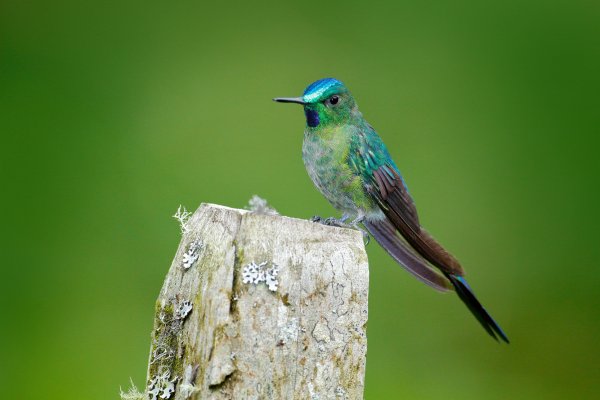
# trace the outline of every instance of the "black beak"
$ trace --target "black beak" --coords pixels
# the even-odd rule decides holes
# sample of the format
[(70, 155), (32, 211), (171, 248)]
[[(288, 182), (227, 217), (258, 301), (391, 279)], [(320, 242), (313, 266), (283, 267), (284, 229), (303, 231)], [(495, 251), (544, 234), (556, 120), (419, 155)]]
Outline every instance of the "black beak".
[(298, 97), (294, 98), (274, 98), (273, 100), (277, 102), (286, 103), (293, 103), (304, 104), (302, 105), (309, 104), (304, 101), (303, 101), (302, 97)]

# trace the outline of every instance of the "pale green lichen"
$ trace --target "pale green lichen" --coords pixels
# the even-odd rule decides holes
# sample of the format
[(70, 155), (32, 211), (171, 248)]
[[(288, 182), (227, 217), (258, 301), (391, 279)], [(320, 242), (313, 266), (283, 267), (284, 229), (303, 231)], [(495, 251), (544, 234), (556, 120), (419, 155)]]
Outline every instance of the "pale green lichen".
[(183, 375), (183, 356), (185, 352), (184, 348), (179, 349), (178, 340), (178, 336), (181, 331), (185, 318), (193, 306), (187, 301), (182, 303), (186, 312), (182, 313), (181, 305), (175, 304), (175, 300), (163, 304), (159, 301), (156, 305), (156, 314), (155, 327), (153, 334), (149, 372), (150, 381), (148, 383), (149, 387), (154, 386), (158, 377), (169, 374), (169, 378), (175, 386), (177, 380)]
[(149, 381), (148, 390), (148, 395), (151, 400), (165, 399), (169, 399), (175, 391), (175, 385), (178, 377), (171, 378), (171, 372), (166, 370)]
[(177, 211), (172, 217), (179, 221), (181, 231), (182, 235), (186, 234), (189, 230), (188, 221), (192, 214), (192, 213), (187, 211), (186, 207), (180, 205)]
[(147, 397), (145, 393), (140, 392), (134, 384), (132, 380), (130, 380), (131, 387), (129, 388), (127, 392), (124, 392), (121, 388), (120, 392), (120, 396), (122, 400), (147, 400)]
[(200, 251), (202, 250), (204, 246), (203, 242), (199, 239), (194, 239), (188, 246), (187, 250), (182, 257), (182, 261), (181, 265), (184, 270), (190, 269), (198, 260), (200, 255)]

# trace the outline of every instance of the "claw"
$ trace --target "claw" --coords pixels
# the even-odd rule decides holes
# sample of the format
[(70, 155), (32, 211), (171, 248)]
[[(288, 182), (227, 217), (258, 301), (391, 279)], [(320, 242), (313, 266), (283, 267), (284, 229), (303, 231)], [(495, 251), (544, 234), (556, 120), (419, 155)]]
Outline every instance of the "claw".
[(323, 218), (319, 216), (315, 216), (317, 215), (310, 217), (310, 221), (316, 223), (323, 223)]
[(370, 242), (370, 236), (368, 232), (359, 226), (364, 220), (364, 216), (359, 217), (349, 223), (346, 223), (349, 217), (346, 213), (339, 220), (333, 217), (323, 218), (319, 216), (315, 216), (311, 217), (310, 221), (312, 222), (319, 223), (324, 225), (338, 227), (354, 229), (360, 231), (363, 237), (364, 242), (366, 247)]
[(337, 219), (333, 217), (330, 217), (325, 220), (325, 224), (330, 226), (341, 227), (347, 227), (347, 226), (341, 219)]
[(325, 218), (325, 219), (319, 216), (312, 216), (311, 221), (316, 223), (320, 223), (324, 225), (338, 227), (349, 228), (353, 227), (349, 224), (345, 223), (347, 216), (343, 216), (343, 217), (339, 219), (332, 217)]

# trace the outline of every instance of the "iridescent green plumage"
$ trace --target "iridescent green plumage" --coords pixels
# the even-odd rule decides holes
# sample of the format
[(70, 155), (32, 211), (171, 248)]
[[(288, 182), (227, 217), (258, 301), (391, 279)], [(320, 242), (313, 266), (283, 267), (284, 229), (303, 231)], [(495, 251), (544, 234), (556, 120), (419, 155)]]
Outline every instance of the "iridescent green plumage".
[(315, 82), (307, 87), (302, 97), (274, 99), (278, 101), (303, 104), (307, 122), (303, 145), (303, 158), (306, 169), (315, 185), (331, 204), (344, 214), (343, 221), (353, 216), (355, 224), (362, 223), (373, 236), (395, 260), (422, 281), (442, 292), (453, 288), (490, 335), (508, 342), (506, 335), (478, 301), (463, 276), (464, 272), (458, 261), (431, 237), (420, 225), (416, 208), (398, 169), (382, 140), (371, 126), (365, 121), (348, 89), (338, 80), (327, 78)]

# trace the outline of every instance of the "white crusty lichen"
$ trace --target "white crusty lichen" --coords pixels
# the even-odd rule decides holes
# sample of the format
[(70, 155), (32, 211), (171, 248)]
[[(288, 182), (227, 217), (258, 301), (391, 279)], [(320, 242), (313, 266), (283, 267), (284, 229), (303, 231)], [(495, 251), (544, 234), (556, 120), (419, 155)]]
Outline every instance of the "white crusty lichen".
[(170, 378), (171, 372), (167, 370), (151, 379), (148, 385), (148, 395), (151, 400), (165, 399), (169, 399), (175, 390), (175, 383), (178, 377)]
[(249, 201), (247, 206), (245, 208), (253, 212), (260, 214), (275, 215), (280, 215), (275, 209), (268, 205), (267, 200), (262, 198), (257, 195), (253, 195)]
[(187, 224), (190, 217), (191, 217), (192, 213), (188, 212), (186, 208), (184, 206), (180, 205), (177, 211), (172, 217), (179, 221), (181, 232), (184, 236), (189, 230), (188, 224)]
[(177, 305), (175, 312), (175, 318), (179, 320), (184, 320), (192, 309), (192, 304), (190, 301), (186, 300)]
[(247, 284), (251, 283), (256, 284), (261, 282), (261, 268), (268, 263), (267, 262), (263, 262), (257, 265), (254, 261), (249, 264), (243, 268), (242, 274), (243, 278), (243, 283)]
[(278, 283), (277, 276), (279, 271), (279, 267), (275, 263), (271, 263), (271, 267), (267, 269), (267, 260), (257, 265), (254, 261), (243, 267), (242, 273), (243, 283), (246, 284), (258, 284), (264, 281), (270, 291), (277, 291), (278, 287)]
[(134, 384), (132, 380), (130, 380), (131, 387), (129, 388), (127, 392), (124, 392), (121, 388), (120, 391), (120, 396), (122, 400), (147, 400), (148, 398), (146, 394), (139, 391), (135, 385)]
[(200, 239), (196, 239), (190, 243), (187, 250), (184, 254), (182, 260), (182, 268), (187, 270), (193, 266), (197, 261), (199, 257), (199, 253), (201, 249), (202, 249), (204, 245)]

